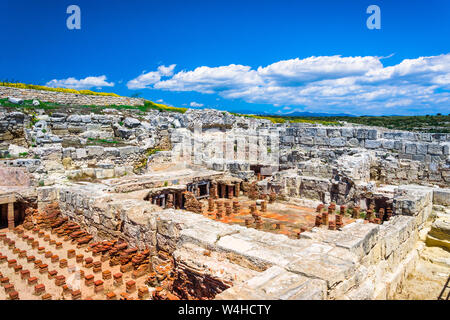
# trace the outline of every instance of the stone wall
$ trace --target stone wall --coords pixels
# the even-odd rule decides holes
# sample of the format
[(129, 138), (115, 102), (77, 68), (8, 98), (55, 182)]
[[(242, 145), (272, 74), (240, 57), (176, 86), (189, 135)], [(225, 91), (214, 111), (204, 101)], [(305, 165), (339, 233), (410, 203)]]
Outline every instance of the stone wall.
[(0, 112), (0, 150), (4, 149), (8, 149), (9, 145), (12, 144), (23, 146), (27, 146), (24, 133), (25, 121), (25, 115), (20, 112), (16, 112), (4, 113)]
[(48, 91), (29, 89), (23, 89), (0, 86), (0, 98), (6, 98), (10, 97), (19, 98), (25, 100), (29, 100), (36, 99), (45, 102), (51, 102), (66, 105), (96, 105), (100, 106), (117, 105), (121, 105), (140, 106), (144, 105), (144, 99), (137, 98), (106, 96), (86, 95), (70, 93)]

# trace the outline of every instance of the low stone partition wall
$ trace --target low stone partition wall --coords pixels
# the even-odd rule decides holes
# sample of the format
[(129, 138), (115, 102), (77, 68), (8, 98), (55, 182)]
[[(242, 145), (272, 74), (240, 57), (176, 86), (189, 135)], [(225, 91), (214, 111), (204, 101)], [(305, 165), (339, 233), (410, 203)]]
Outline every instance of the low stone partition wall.
[(64, 105), (96, 105), (100, 106), (117, 105), (121, 105), (140, 106), (144, 105), (144, 99), (140, 98), (119, 97), (111, 96), (83, 95), (79, 94), (51, 91), (28, 89), (21, 89), (17, 88), (0, 86), (0, 98), (6, 98), (10, 97), (19, 98), (25, 100), (30, 100), (35, 99), (46, 102), (52, 102)]
[(433, 188), (416, 185), (402, 185), (404, 186), (399, 186), (394, 196), (393, 205), (395, 214), (402, 215), (411, 216), (415, 218), (415, 224), (417, 229), (421, 229), (425, 222), (428, 218), (432, 211), (433, 203)]
[[(58, 201), (63, 214), (79, 223), (98, 239), (119, 237), (140, 248), (148, 247), (153, 254), (161, 249), (175, 257), (176, 265), (186, 273), (194, 274), (197, 282), (216, 283), (217, 299), (390, 299), (414, 267), (418, 255), (415, 247), (421, 222), (426, 218), (432, 205), (432, 189), (413, 186), (400, 187), (395, 203), (398, 213), (382, 225), (372, 224), (359, 220), (344, 227), (340, 231), (317, 228), (301, 234), (301, 239), (289, 239), (286, 235), (268, 233), (250, 228), (222, 223), (188, 211), (170, 209), (162, 210), (145, 201), (132, 199), (123, 200), (118, 195), (106, 192), (104, 185), (93, 186), (51, 187), (37, 189), (40, 203)], [(199, 266), (198, 259), (191, 259), (197, 255), (204, 266), (227, 266), (225, 270), (216, 274)]]
[(434, 189), (433, 192), (433, 204), (445, 206), (450, 206), (450, 189)]

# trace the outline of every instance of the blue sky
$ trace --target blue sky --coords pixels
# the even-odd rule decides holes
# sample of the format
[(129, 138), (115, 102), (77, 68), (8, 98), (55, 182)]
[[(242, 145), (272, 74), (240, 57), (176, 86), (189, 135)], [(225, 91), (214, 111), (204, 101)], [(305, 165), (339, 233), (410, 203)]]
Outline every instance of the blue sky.
[[(299, 111), (380, 115), (385, 114), (419, 114), (450, 113), (450, 4), (448, 0), (369, 1), (361, 0), (259, 1), (245, 0), (135, 1), (94, 0), (14, 1), (0, 0), (0, 25), (2, 32), (2, 51), (0, 61), (0, 80), (15, 80), (27, 83), (97, 90), (129, 96), (137, 93), (148, 99), (176, 106), (208, 107), (238, 112), (275, 114)], [(77, 4), (81, 10), (81, 30), (70, 30), (66, 28), (67, 6)], [(377, 4), (381, 10), (381, 30), (369, 30), (366, 25), (368, 5)]]

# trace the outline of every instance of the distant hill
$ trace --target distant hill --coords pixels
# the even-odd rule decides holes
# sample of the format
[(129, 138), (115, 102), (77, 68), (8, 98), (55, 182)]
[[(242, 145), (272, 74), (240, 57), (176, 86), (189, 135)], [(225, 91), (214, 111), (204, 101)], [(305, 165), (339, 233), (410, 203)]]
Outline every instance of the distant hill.
[(302, 112), (293, 112), (289, 113), (286, 113), (281, 116), (296, 117), (356, 117), (353, 115), (342, 113), (336, 114), (324, 113), (320, 113)]

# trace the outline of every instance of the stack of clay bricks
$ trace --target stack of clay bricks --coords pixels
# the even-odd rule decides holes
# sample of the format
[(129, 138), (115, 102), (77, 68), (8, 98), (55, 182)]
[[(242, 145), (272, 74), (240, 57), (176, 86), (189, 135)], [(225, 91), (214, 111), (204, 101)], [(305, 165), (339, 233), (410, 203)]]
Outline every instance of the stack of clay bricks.
[(174, 207), (174, 195), (172, 194), (168, 194), (167, 197), (166, 208), (170, 209)]
[(384, 220), (389, 221), (393, 214), (393, 211), (391, 207), (387, 207), (386, 212), (386, 219)]
[(335, 225), (337, 229), (339, 229), (343, 227), (343, 222), (342, 217), (344, 216), (339, 214), (335, 215)]
[(360, 208), (359, 206), (355, 206), (354, 208), (353, 206), (352, 213), (352, 218), (355, 219), (359, 219), (360, 217)]
[(210, 189), (210, 199), (217, 199), (218, 197), (217, 187), (217, 183), (212, 183)]
[(32, 218), (35, 213), (37, 213), (38, 210), (34, 208), (30, 207), (28, 207), (25, 211), (25, 216), (24, 221), (22, 225), (26, 230), (30, 230), (34, 227), (33, 218)]
[(368, 220), (370, 224), (371, 223), (375, 223), (374, 218), (374, 209), (375, 207), (373, 203), (372, 202), (369, 206), (369, 210), (368, 208), (366, 212), (365, 220)]
[(211, 213), (214, 211), (214, 200), (211, 196), (209, 199), (208, 197), (208, 212)]
[(51, 224), (55, 223), (58, 217), (61, 213), (58, 203), (55, 202), (48, 205), (46, 207), (43, 211), (44, 212), (38, 212), (36, 216), (36, 221), (39, 226), (47, 227), (51, 227)]
[(202, 203), (196, 199), (195, 195), (191, 192), (186, 191), (184, 192), (183, 192), (185, 199), (185, 208), (188, 212), (189, 211), (196, 213), (202, 213)]
[(277, 194), (275, 192), (271, 192), (269, 195), (269, 203), (271, 203), (275, 202), (277, 198)]
[(262, 218), (261, 217), (257, 210), (257, 206), (256, 202), (250, 205), (250, 212), (253, 218), (256, 225), (256, 229), (261, 229), (263, 224)]
[(223, 210), (224, 204), (222, 200), (216, 200), (216, 206), (217, 210), (216, 213), (216, 217), (217, 219), (221, 219), (222, 218), (224, 214)]
[(109, 251), (110, 260), (109, 261), (109, 265), (112, 266), (120, 264), (121, 260), (120, 261), (121, 253), (121, 252), (127, 249), (128, 248), (128, 244), (125, 242), (119, 242), (119, 241), (115, 243)]
[(316, 209), (316, 212), (320, 214), (321, 213), (323, 208), (324, 208), (324, 204), (322, 203), (318, 205)]
[(249, 186), (248, 195), (249, 199), (255, 200), (259, 198), (259, 194), (258, 187), (256, 183), (257, 182), (252, 182)]
[(232, 202), (230, 201), (225, 201), (225, 212), (227, 216), (231, 216), (233, 211), (232, 208)]
[(233, 200), (233, 212), (236, 214), (238, 214), (240, 211), (241, 206), (239, 201), (237, 200)]
[(261, 212), (267, 212), (267, 204), (266, 200), (262, 200), (261, 203)]
[(149, 258), (150, 254), (150, 250), (146, 249), (142, 251), (137, 253), (132, 257), (131, 262), (133, 266), (134, 270), (131, 276), (135, 279), (147, 274), (150, 270), (150, 263)]
[(60, 217), (61, 212), (57, 203), (52, 203), (47, 205), (43, 212), (39, 212), (35, 213), (36, 221), (38, 226), (46, 228), (51, 228), (53, 233), (55, 233), (60, 237), (65, 237), (65, 240), (71, 239), (77, 242), (81, 246), (89, 243), (93, 238), (93, 237), (86, 232), (81, 230), (80, 226), (74, 222), (69, 222), (67, 217)]

